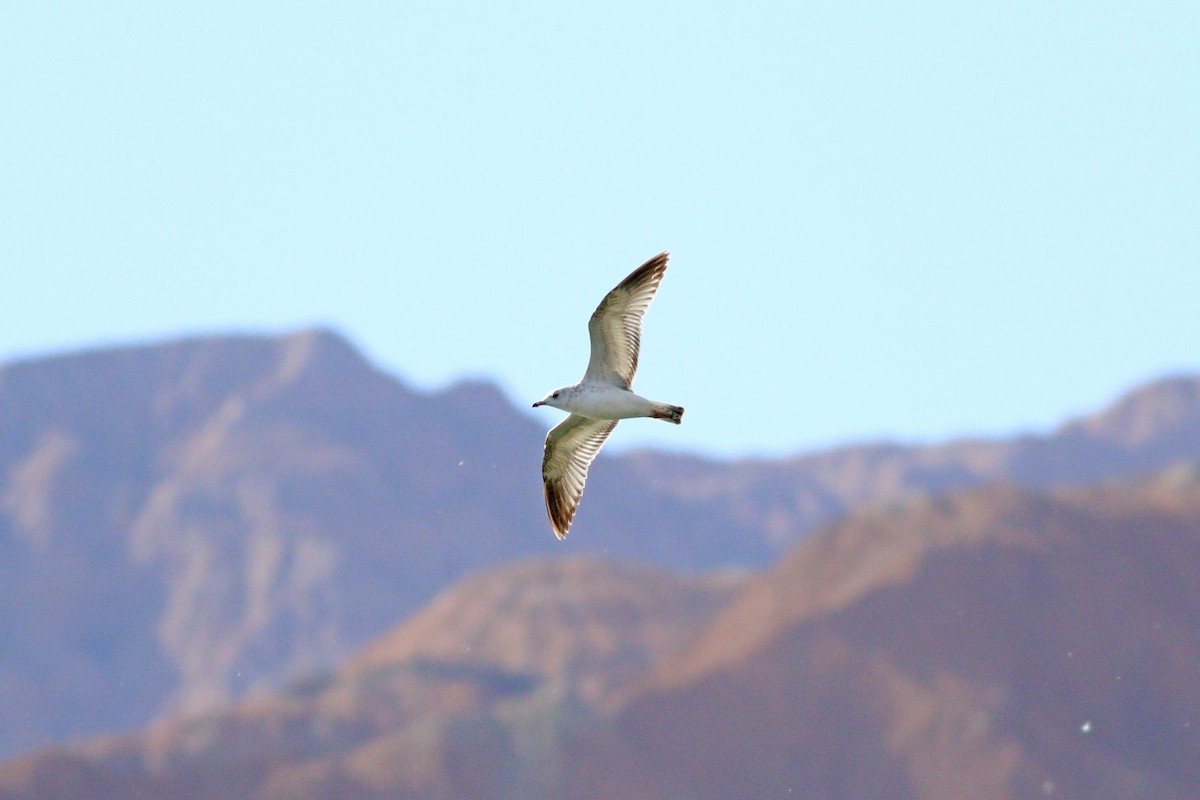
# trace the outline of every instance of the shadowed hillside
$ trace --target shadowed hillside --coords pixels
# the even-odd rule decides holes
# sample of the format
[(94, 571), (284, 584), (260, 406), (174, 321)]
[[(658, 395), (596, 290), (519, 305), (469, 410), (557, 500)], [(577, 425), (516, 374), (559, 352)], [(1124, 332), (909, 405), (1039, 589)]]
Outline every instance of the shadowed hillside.
[(104, 737), (89, 744), (76, 755), (44, 751), (0, 767), (0, 798), (132, 797), (181, 798), (356, 796), (380, 790), (391, 796), (484, 797), (508, 789), (519, 797), (538, 785), (556, 785), (561, 779), (559, 762), (531, 756), (577, 738), (603, 750), (619, 746), (607, 737), (600, 709), (611, 690), (640, 675), (694, 634), (745, 580), (736, 574), (687, 577), (587, 558), (528, 561), (473, 575), (439, 596), (428, 607), (366, 648), (334, 674), (299, 682), (278, 696), (244, 701), (230, 710), (163, 722), (145, 734)]

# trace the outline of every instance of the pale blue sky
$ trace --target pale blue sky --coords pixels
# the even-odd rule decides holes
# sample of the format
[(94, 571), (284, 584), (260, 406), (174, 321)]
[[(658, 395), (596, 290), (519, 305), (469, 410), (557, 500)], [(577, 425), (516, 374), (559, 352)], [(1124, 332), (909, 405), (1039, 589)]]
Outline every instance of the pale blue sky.
[(636, 420), (617, 429), (615, 448), (652, 444), (724, 454), (779, 453), (874, 437), (914, 440), (1044, 429), (1150, 377), (1200, 366), (1200, 4), (1180, 3), (674, 3), (228, 3), (12, 3), (0, 8), (0, 359), (197, 332), (333, 325), (381, 365), (418, 387), (437, 387), (465, 374), (494, 377), (520, 406), (579, 376), (586, 361), (586, 318), (604, 292), (646, 257), (670, 248), (673, 263), (648, 318), (638, 390), (689, 409), (681, 428)]

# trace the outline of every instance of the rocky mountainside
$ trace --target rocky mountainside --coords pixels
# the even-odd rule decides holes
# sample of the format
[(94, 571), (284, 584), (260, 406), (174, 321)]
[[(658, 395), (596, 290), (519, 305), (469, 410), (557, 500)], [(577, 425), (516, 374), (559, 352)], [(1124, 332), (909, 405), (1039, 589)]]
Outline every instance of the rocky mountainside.
[(1142, 388), (1099, 416), (1074, 422), (1049, 436), (920, 447), (885, 445), (845, 448), (793, 459), (722, 461), (647, 452), (600, 459), (571, 538), (563, 545), (550, 537), (541, 503), (539, 468), (544, 430), (485, 383), (464, 383), (437, 393), (416, 392), (370, 365), (338, 335), (315, 329), (281, 337), (211, 337), (74, 354), (0, 365), (0, 642), (0, 754), (105, 730), (139, 726), (164, 713), (196, 712), (327, 669), (471, 570), (532, 556), (596, 553), (676, 569), (704, 569), (733, 564), (763, 567), (806, 532), (862, 504), (1004, 479), (1044, 488), (1160, 468), (1178, 459), (1200, 457), (1200, 379), (1180, 378)]
[(408, 620), (381, 637), (343, 664), (340, 675), (356, 677), (416, 661), (451, 663), (537, 676), (538, 681), (556, 682), (588, 702), (604, 704), (614, 690), (644, 673), (651, 664), (681, 647), (741, 586), (750, 573), (730, 570), (693, 575), (677, 574), (587, 557), (525, 561), (470, 576)]
[(0, 637), (0, 753), (102, 730), (141, 725), (161, 713), (196, 711), (327, 668), (470, 570), (531, 555), (599, 550), (646, 561), (701, 567), (736, 558), (738, 540), (755, 542), (752, 526), (744, 523), (712, 524), (722, 516), (715, 504), (656, 497), (618, 466), (596, 491), (594, 526), (561, 545), (550, 535), (542, 507), (540, 473), (542, 427), (513, 409), (494, 387), (474, 382), (433, 394), (417, 393), (367, 364), (343, 339), (324, 331), (308, 331), (280, 338), (224, 337), (70, 355), (0, 367)]
[[(554, 747), (561, 728), (587, 738), (612, 692), (679, 648), (746, 582), (744, 572), (690, 577), (582, 557), (551, 560), (530, 560), (472, 575), (442, 594), (418, 614), (375, 641), (336, 672), (295, 684), (277, 696), (247, 700), (228, 710), (161, 722), (145, 734), (107, 736), (72, 751), (45, 750), (0, 767), (0, 798), (135, 798), (302, 797), (320, 793), (338, 797), (357, 797), (356, 782), (390, 791), (397, 785), (427, 796), (484, 797), (501, 764), (513, 758), (514, 749)], [(556, 762), (531, 759), (504, 779), (521, 788), (556, 779)], [(523, 729), (510, 740), (508, 725)]]
[[(542, 796), (590, 800), (616, 797), (700, 800), (735, 797), (878, 798), (882, 800), (1014, 800), (1029, 797), (1149, 798), (1179, 800), (1200, 795), (1200, 509), (1200, 469), (1178, 468), (1150, 480), (1044, 494), (1011, 487), (990, 487), (864, 510), (806, 540), (769, 571), (752, 578), (684, 579), (592, 561), (518, 564), (470, 578), (331, 675), (269, 700), (245, 701), (231, 711), (160, 725), (148, 733), (97, 740), (75, 748), (43, 751), (0, 765), (0, 799), (21, 800), (91, 797), (230, 798), (482, 800)], [(587, 697), (579, 691), (598, 677), (610, 686)]]

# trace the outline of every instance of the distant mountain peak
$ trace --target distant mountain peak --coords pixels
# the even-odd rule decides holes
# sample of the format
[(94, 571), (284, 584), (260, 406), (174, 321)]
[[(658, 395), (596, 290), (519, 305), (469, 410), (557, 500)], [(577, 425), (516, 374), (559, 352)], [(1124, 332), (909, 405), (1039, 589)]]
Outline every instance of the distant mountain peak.
[(1098, 413), (1065, 424), (1060, 432), (1070, 435), (1082, 434), (1128, 447), (1142, 446), (1172, 438), (1176, 445), (1189, 445), (1194, 448), (1200, 440), (1200, 376), (1179, 375), (1158, 380), (1132, 390)]
[(314, 362), (327, 360), (345, 362), (353, 362), (367, 367), (367, 363), (360, 352), (344, 337), (329, 328), (306, 328), (284, 336), (280, 340), (282, 352), (281, 377), (291, 377)]

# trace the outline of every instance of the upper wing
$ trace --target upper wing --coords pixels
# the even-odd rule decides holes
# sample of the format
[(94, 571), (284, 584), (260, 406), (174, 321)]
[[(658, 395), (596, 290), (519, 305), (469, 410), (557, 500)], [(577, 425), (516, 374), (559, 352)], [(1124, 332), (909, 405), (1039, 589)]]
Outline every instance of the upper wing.
[(617, 420), (596, 420), (572, 414), (547, 433), (542, 467), (546, 507), (552, 528), (559, 539), (565, 538), (582, 495), (589, 467), (616, 424)]
[(589, 320), (591, 353), (584, 379), (605, 381), (630, 389), (637, 366), (643, 315), (652, 300), (667, 267), (668, 253), (664, 251), (636, 269), (604, 297)]

